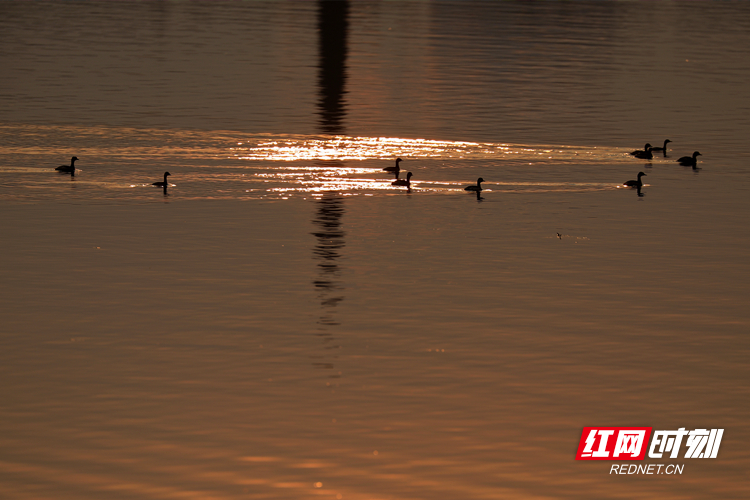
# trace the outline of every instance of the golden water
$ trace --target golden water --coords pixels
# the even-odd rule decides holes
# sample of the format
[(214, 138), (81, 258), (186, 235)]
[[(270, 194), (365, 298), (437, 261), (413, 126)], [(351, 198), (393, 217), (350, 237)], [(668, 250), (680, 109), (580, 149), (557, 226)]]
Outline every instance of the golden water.
[[(0, 223), (0, 495), (4, 498), (251, 498), (255, 499), (724, 498), (747, 498), (749, 270), (747, 151), (748, 6), (741, 3), (355, 2), (350, 5), (345, 103), (338, 133), (322, 133), (320, 120), (315, 3), (3, 3), (1, 17)], [(575, 462), (582, 426), (725, 428), (718, 459), (645, 462), (686, 464), (682, 476), (610, 476), (608, 462)], [(671, 138), (669, 155), (642, 162), (626, 152)], [(402, 157), (400, 178), (413, 172), (411, 193), (384, 170)], [(700, 149), (699, 171), (679, 166), (674, 159)], [(642, 198), (620, 184), (646, 171)], [(76, 176), (53, 171), (76, 155)], [(480, 198), (462, 188), (485, 178)], [(150, 185), (171, 171), (167, 193)]]

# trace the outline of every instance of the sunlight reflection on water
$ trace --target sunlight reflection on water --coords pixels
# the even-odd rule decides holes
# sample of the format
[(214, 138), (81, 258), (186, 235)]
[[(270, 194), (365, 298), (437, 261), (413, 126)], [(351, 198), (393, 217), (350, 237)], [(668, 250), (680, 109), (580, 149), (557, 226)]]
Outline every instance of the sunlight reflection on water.
[(517, 160), (542, 158), (563, 160), (598, 157), (602, 153), (595, 148), (568, 146), (528, 145), (466, 142), (462, 141), (444, 141), (421, 139), (357, 137), (317, 137), (289, 136), (267, 141), (257, 139), (237, 144), (242, 147), (233, 148), (237, 157), (246, 160), (292, 161), (305, 160), (341, 160), (393, 159), (401, 156), (415, 158), (448, 160), (455, 159), (492, 159), (502, 155), (510, 155)]
[[(750, 4), (739, 2), (348, 2), (349, 17), (331, 15), (340, 2), (0, 2), (3, 77), (0, 81), (0, 277), (0, 364), (4, 371), (0, 412), (0, 498), (204, 498), (485, 499), (492, 498), (747, 498), (748, 364), (747, 154)], [(694, 465), (677, 481), (643, 477), (625, 481), (572, 460), (581, 425), (725, 426), (728, 432), (719, 461)], [(634, 160), (627, 152), (670, 137), (672, 159)], [(413, 175), (411, 193), (384, 171), (398, 156)], [(648, 168), (646, 197), (617, 186)], [(704, 172), (678, 167), (673, 160), (698, 148)], [(80, 159), (75, 177), (52, 170), (73, 156)], [(462, 188), (485, 178), (481, 200)], [(169, 194), (153, 186), (171, 171)], [(338, 19), (338, 30), (325, 30), (325, 20)]]
[[(618, 184), (609, 182), (578, 182), (573, 178), (557, 180), (563, 167), (633, 164), (633, 159), (616, 148), (557, 145), (540, 145), (434, 140), (402, 138), (249, 134), (229, 131), (141, 130), (129, 128), (66, 126), (0, 125), (0, 138), (8, 138), (0, 147), (0, 154), (14, 159), (15, 165), (0, 165), (0, 191), (5, 186), (5, 196), (22, 198), (36, 195), (70, 197), (70, 191), (62, 181), (70, 180), (80, 188), (87, 188), (85, 196), (96, 199), (111, 197), (152, 197), (151, 183), (167, 169), (173, 173), (173, 192), (190, 199), (240, 199), (333, 191), (350, 194), (405, 191), (404, 187), (392, 185), (393, 180), (406, 178), (406, 172), (413, 172), (412, 191), (424, 193), (448, 193), (461, 191), (478, 176), (466, 172), (479, 172), (486, 180), (485, 189), (512, 192), (542, 193), (552, 191), (580, 192), (613, 189)], [(49, 171), (60, 158), (60, 143), (82, 144), (76, 150), (64, 153), (79, 156), (76, 176), (54, 174), (45, 178), (37, 174)], [(400, 175), (383, 171), (398, 157), (403, 159)], [(149, 188), (132, 190), (125, 195), (122, 188)], [(31, 190), (18, 191), (19, 183)]]

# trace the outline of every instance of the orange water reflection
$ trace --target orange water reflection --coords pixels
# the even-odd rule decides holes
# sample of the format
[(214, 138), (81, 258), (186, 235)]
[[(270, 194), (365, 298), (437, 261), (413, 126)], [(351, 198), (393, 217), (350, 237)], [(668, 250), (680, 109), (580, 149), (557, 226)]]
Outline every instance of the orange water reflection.
[[(456, 194), (481, 175), (485, 180), (485, 190), (524, 193), (612, 191), (622, 182), (622, 175), (615, 176), (583, 174), (582, 168), (593, 167), (604, 173), (608, 167), (635, 166), (631, 157), (615, 147), (603, 148), (569, 145), (538, 145), (417, 139), (397, 137), (364, 137), (280, 134), (250, 134), (234, 131), (196, 131), (136, 129), (126, 127), (22, 125), (0, 126), (0, 136), (9, 139), (0, 152), (16, 159), (14, 165), (0, 166), (13, 196), (46, 197), (56, 194), (68, 198), (70, 189), (63, 191), (59, 176), (48, 176), (60, 154), (58, 144), (62, 142), (81, 145), (65, 154), (77, 154), (84, 162), (75, 183), (86, 190), (79, 195), (85, 199), (106, 198), (152, 198), (151, 182), (167, 169), (175, 175), (175, 192), (182, 199), (210, 199), (285, 198), (292, 195), (315, 195), (330, 191), (348, 195), (400, 194), (410, 191), (402, 186), (393, 186), (394, 174), (381, 170), (397, 157), (404, 158), (399, 178), (404, 179), (408, 171), (413, 173), (411, 193)], [(45, 134), (54, 136), (55, 141), (41, 140)]]
[(390, 159), (398, 157), (433, 159), (486, 159), (503, 155), (509, 155), (536, 160), (540, 159), (593, 157), (599, 154), (596, 148), (592, 149), (568, 146), (516, 145), (501, 143), (485, 143), (385, 137), (351, 137), (343, 136), (327, 137), (305, 136), (290, 136), (275, 136), (240, 142), (234, 147), (230, 148), (236, 158), (244, 160), (289, 161), (322, 160), (353, 160)]

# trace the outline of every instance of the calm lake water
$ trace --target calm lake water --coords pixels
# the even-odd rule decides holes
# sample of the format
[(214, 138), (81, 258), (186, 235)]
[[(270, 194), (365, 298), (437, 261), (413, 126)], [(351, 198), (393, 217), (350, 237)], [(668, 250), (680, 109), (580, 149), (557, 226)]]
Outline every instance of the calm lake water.
[[(12, 499), (249, 499), (748, 498), (749, 440), (750, 214), (747, 141), (750, 123), (750, 2), (42, 2), (0, 1), (0, 252), (0, 497)], [(609, 475), (610, 461), (574, 461), (583, 426), (651, 426), (657, 429), (725, 428), (718, 459), (645, 460), (654, 464), (686, 464), (682, 475)], [(627, 153), (670, 138), (667, 153), (642, 161)], [(401, 157), (400, 179), (413, 172), (411, 189), (392, 185), (395, 175), (384, 170)], [(644, 171), (642, 196), (621, 184)], [(700, 150), (697, 170), (675, 161)], [(53, 170), (77, 156), (75, 176)], [(484, 178), (481, 196), (462, 190)], [(153, 186), (169, 170), (168, 190)]]

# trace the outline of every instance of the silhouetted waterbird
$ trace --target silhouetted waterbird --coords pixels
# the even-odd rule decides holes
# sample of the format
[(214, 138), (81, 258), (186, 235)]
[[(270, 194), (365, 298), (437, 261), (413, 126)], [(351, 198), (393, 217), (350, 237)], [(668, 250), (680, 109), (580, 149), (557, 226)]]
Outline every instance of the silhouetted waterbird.
[(410, 178), (414, 175), (410, 172), (408, 172), (406, 178), (407, 179), (398, 179), (393, 182), (392, 183), (393, 186), (405, 186), (410, 187)]
[(395, 166), (382, 168), (384, 171), (393, 172), (399, 173), (400, 169), (399, 163), (404, 160), (397, 158), (395, 161)]
[(667, 148), (667, 144), (673, 141), (666, 139), (663, 144), (663, 147), (652, 147), (651, 150), (653, 152), (663, 152), (666, 156)]
[(168, 187), (167, 177), (171, 175), (169, 172), (165, 172), (164, 175), (164, 180), (162, 181), (152, 183), (153, 186), (161, 187), (165, 188)]
[(79, 159), (75, 156), (71, 158), (71, 164), (69, 165), (63, 165), (55, 168), (56, 171), (69, 173), (73, 173), (75, 172), (75, 168), (74, 163)]
[(473, 191), (477, 192), (482, 191), (481, 183), (485, 181), (482, 177), (478, 178), (477, 183), (476, 185), (471, 185), (464, 188), (467, 191)]
[(637, 151), (631, 154), (637, 158), (642, 159), (651, 159), (653, 158), (652, 149), (653, 148), (649, 147), (644, 151)]
[(678, 159), (677, 161), (680, 165), (685, 166), (690, 166), (696, 169), (697, 163), (697, 156), (701, 155), (701, 152), (695, 151), (692, 156), (684, 156)]
[(637, 180), (630, 180), (623, 183), (624, 186), (630, 187), (634, 187), (640, 189), (643, 185), (643, 183), (640, 177), (648, 175), (643, 172), (639, 172), (637, 175)]

